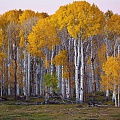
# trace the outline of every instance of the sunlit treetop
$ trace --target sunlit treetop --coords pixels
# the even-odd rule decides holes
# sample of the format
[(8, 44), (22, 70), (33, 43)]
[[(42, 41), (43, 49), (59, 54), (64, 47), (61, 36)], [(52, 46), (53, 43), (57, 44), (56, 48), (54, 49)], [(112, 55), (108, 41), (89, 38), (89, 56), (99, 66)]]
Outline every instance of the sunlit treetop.
[(120, 69), (119, 61), (115, 58), (111, 56), (112, 57), (109, 57), (107, 61), (103, 64), (103, 71), (104, 71), (106, 75), (113, 75), (115, 77), (119, 77), (119, 73)]
[(35, 16), (35, 12), (31, 10), (24, 10), (22, 14), (19, 18), (20, 19), (20, 23), (21, 23), (30, 18)]
[(11, 10), (7, 12), (6, 12), (0, 16), (0, 25), (2, 28), (6, 26), (11, 22), (19, 23), (18, 22), (19, 20), (19, 16), (22, 14), (22, 10), (21, 9), (19, 10)]
[(80, 35), (84, 38), (98, 34), (104, 25), (104, 21), (105, 21), (103, 12), (100, 11), (98, 7), (93, 4), (94, 5), (90, 5), (88, 2), (84, 1), (77, 1), (70, 4), (69, 4), (65, 6), (61, 6), (55, 14), (56, 16), (57, 22), (60, 27), (60, 29), (65, 28), (63, 27), (67, 27), (68, 31), (72, 37), (77, 38), (79, 34)]
[(111, 17), (113, 14), (114, 13), (110, 10), (108, 10), (105, 14), (105, 18), (107, 22), (110, 17), (111, 19)]
[(107, 23), (108, 29), (111, 33), (118, 35), (120, 35), (120, 16), (117, 14), (113, 14), (115, 15), (112, 15), (110, 19), (109, 19)]
[(39, 19), (45, 18), (49, 16), (47, 13), (41, 12), (43, 13), (36, 12), (36, 17), (41, 18)]
[(36, 26), (34, 26), (31, 33), (29, 34), (28, 39), (29, 44), (28, 48), (30, 52), (31, 51), (34, 54), (39, 53), (43, 53), (41, 52), (43, 48), (48, 48), (49, 50), (53, 50), (51, 49), (55, 47), (54, 46), (58, 45), (60, 41), (59, 37), (58, 36), (56, 28), (52, 22), (51, 22), (50, 18), (44, 18), (46, 19), (42, 19), (37, 22)]

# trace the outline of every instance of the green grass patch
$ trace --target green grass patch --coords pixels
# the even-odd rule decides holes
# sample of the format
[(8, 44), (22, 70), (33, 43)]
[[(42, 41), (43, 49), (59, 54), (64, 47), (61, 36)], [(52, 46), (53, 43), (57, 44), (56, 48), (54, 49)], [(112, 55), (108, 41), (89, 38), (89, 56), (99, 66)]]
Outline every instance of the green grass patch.
[(83, 107), (81, 108), (77, 108), (78, 104), (71, 104), (65, 105), (61, 104), (63, 105), (30, 105), (26, 106), (16, 105), (0, 105), (0, 120), (64, 120), (62, 119), (67, 120), (94, 120), (101, 119), (99, 120), (114, 119), (119, 119), (120, 117), (120, 109), (112, 106), (113, 107), (87, 107), (87, 105), (83, 105)]

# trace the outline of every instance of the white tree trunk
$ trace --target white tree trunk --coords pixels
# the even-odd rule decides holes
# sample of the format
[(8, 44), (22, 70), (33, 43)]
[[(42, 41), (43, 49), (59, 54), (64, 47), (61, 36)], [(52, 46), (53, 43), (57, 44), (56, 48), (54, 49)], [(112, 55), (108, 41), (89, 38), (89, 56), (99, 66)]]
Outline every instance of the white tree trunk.
[(43, 78), (43, 66), (40, 64), (41, 65), (40, 70), (40, 76), (41, 74), (40, 79), (40, 89), (39, 87), (40, 91), (40, 93), (41, 97), (43, 93), (42, 90), (43, 92), (42, 88)]
[[(113, 95), (112, 98), (114, 102), (115, 100), (115, 107), (117, 107), (116, 94), (116, 82), (114, 78), (114, 88)], [(115, 45), (114, 46), (114, 55), (113, 53), (114, 59), (116, 57), (116, 53), (115, 50), (116, 52), (117, 41), (114, 36)]]
[[(108, 53), (108, 49), (109, 51), (108, 46), (108, 40), (106, 38), (106, 53), (107, 61), (109, 56)], [(106, 100), (110, 99), (109, 98), (109, 90), (107, 85), (106, 88), (107, 86), (106, 95)]]
[(80, 46), (80, 39), (78, 39), (78, 44), (75, 42), (77, 42), (75, 38), (74, 40), (74, 54), (75, 52), (74, 60), (75, 64), (74, 62), (75, 66), (75, 81), (76, 95), (76, 102), (79, 102), (80, 98), (79, 100), (79, 85), (78, 72), (79, 63), (80, 55), (80, 50), (79, 52)]
[[(120, 76), (119, 74), (118, 83), (118, 107), (120, 107)], [(120, 75), (120, 72), (119, 73)]]
[(69, 80), (66, 80), (66, 96), (68, 100), (70, 97), (70, 87)]
[[(10, 64), (10, 27), (8, 25), (8, 80), (10, 76), (10, 70), (9, 72)], [(11, 95), (10, 85), (8, 85), (8, 95)]]
[(9, 86), (8, 84), (8, 96), (12, 95), (11, 94), (10, 84)]
[(52, 50), (51, 59), (51, 76), (53, 73), (53, 65), (52, 61), (54, 56), (54, 51), (52, 46)]
[(36, 73), (35, 71), (36, 75), (35, 79), (36, 83), (36, 94), (38, 97), (38, 81), (37, 77), (38, 73), (38, 67), (36, 62)]
[(24, 50), (24, 55), (23, 68), (23, 74), (24, 72), (23, 81), (23, 95), (26, 96), (26, 50)]
[(83, 95), (84, 81), (84, 57), (83, 53), (84, 55), (83, 48), (83, 43), (81, 39), (81, 66), (80, 69), (81, 75), (80, 79), (81, 77), (80, 86), (80, 102), (83, 102)]
[[(52, 45), (52, 49), (51, 58), (51, 64), (50, 67), (51, 65), (50, 73), (52, 77), (53, 74), (53, 65), (52, 61), (54, 56), (54, 50)], [(50, 94), (54, 93), (53, 92), (53, 88), (51, 86), (50, 88)]]
[[(118, 107), (120, 107), (120, 70), (119, 72), (118, 85)], [(120, 57), (120, 45), (118, 45), (118, 57)]]
[(30, 94), (30, 54), (28, 54), (28, 97)]
[(61, 77), (60, 66), (58, 65), (56, 69), (57, 71), (58, 84), (58, 88), (60, 89), (61, 92)]
[(92, 37), (91, 39), (91, 72), (92, 86), (92, 97), (94, 98), (92, 98), (94, 101), (95, 93), (95, 84), (94, 71), (94, 63), (93, 52), (93, 48)]
[(17, 94), (19, 97), (20, 93), (20, 89), (19, 91), (20, 87), (19, 89), (19, 83), (17, 83)]
[(115, 90), (113, 92), (112, 99), (115, 103), (115, 107), (117, 107), (117, 103)]
[(65, 81), (63, 77), (63, 65), (62, 67), (62, 95), (65, 99)]
[(117, 107), (117, 103), (116, 94), (116, 82), (114, 78), (114, 88), (113, 92), (112, 99), (115, 103), (115, 107)]
[(2, 79), (1, 82), (1, 98), (3, 95), (3, 88)]

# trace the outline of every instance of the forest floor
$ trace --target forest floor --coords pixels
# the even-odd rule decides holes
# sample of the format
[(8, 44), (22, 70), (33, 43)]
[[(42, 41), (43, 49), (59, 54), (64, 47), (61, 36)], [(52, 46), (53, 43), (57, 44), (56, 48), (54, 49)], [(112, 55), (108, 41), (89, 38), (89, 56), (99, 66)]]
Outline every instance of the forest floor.
[[(19, 100), (14, 100), (14, 98), (12, 97), (7, 97), (7, 100), (1, 101), (0, 102), (0, 120), (120, 120), (120, 108), (114, 107), (114, 103), (111, 100), (112, 97), (111, 96), (109, 101), (106, 101), (105, 96), (106, 95), (102, 92), (96, 92), (95, 100), (101, 103), (99, 106), (99, 104), (93, 107), (88, 104), (91, 100), (91, 94), (88, 94), (86, 103), (80, 104), (70, 104), (66, 102), (66, 104), (49, 104), (43, 105), (44, 101), (44, 98), (40, 97), (31, 97), (29, 100), (29, 102), (26, 102), (25, 99)], [(58, 101), (61, 102), (61, 100)]]
[(87, 104), (83, 104), (82, 107), (78, 104), (69, 104), (51, 105), (21, 105), (11, 104), (7, 104), (3, 102), (0, 102), (0, 120), (120, 120), (120, 108), (116, 108), (112, 105), (96, 107), (88, 107), (88, 105)]

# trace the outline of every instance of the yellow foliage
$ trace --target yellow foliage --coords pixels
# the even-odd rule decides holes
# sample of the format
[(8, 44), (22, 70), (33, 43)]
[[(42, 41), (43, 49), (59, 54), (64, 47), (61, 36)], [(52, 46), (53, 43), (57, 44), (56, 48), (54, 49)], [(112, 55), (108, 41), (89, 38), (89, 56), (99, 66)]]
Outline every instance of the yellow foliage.
[(104, 17), (103, 12), (101, 12), (98, 8), (98, 7), (93, 4), (94, 5), (90, 5), (88, 2), (84, 1), (77, 1), (70, 4), (69, 4), (65, 6), (60, 7), (58, 11), (54, 14), (57, 14), (55, 15), (57, 20), (56, 20), (60, 27), (60, 29), (64, 29), (62, 28), (67, 27), (68, 31), (72, 37), (77, 38), (79, 33), (81, 36), (82, 34), (82, 39), (84, 39), (88, 37), (93, 36), (99, 33), (100, 33), (100, 32), (104, 26), (105, 21)]
[(49, 48), (47, 49), (51, 50), (57, 45), (60, 43), (60, 40), (57, 33), (56, 29), (54, 25), (49, 18), (45, 18), (47, 19), (42, 19), (37, 22), (36, 26), (34, 26), (31, 33), (29, 34), (28, 39), (29, 44), (28, 46), (28, 50), (31, 54), (31, 51), (35, 56), (37, 52), (38, 53), (40, 54), (38, 55), (36, 56), (39, 56), (41, 57), (40, 53), (43, 53), (42, 49), (43, 50), (45, 48)]
[(104, 72), (104, 74), (101, 74), (101, 83), (103, 87), (103, 89), (108, 89), (113, 90), (114, 88), (115, 83), (117, 85), (119, 80), (120, 66), (120, 62), (118, 58), (110, 57), (109, 57), (107, 61), (104, 63), (102, 68)]
[(44, 60), (44, 66), (46, 69), (50, 67), (50, 61), (48, 60)]
[(98, 50), (98, 57), (100, 65), (102, 66), (102, 64), (106, 62), (107, 58), (106, 53), (106, 46), (107, 45), (103, 44), (99, 47), (101, 48)]
[(31, 10), (27, 10), (23, 11), (24, 12), (20, 15), (22, 16), (19, 16), (19, 19), (21, 24), (28, 19), (29, 19), (35, 16), (35, 12)]
[(117, 34), (120, 35), (120, 16), (116, 14), (115, 14), (113, 15), (112, 15), (110, 19), (109, 19), (107, 23), (108, 29), (111, 33)]
[(60, 65), (64, 66), (67, 62), (67, 51), (65, 50), (61, 50), (63, 51), (60, 51), (58, 55), (57, 54), (53, 60), (53, 64), (57, 65), (56, 66)]

